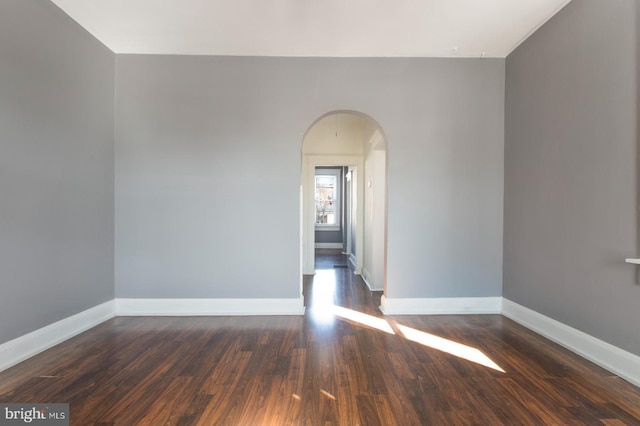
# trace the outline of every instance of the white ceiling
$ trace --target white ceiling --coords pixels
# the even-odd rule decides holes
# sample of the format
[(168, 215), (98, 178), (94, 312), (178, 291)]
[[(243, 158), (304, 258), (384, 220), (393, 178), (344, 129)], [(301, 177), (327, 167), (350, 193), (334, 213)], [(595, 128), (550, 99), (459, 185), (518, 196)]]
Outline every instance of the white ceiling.
[(376, 57), (505, 57), (529, 35), (571, 0), (51, 0), (60, 8), (116, 53), (274, 56)]

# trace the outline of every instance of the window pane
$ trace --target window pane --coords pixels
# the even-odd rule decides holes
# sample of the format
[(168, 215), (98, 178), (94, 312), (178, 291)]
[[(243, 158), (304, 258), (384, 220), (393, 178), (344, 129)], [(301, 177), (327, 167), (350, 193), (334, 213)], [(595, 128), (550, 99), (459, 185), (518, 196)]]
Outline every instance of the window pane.
[(336, 213), (335, 209), (336, 205), (337, 177), (333, 175), (316, 175), (315, 179), (316, 223), (319, 224), (336, 225)]

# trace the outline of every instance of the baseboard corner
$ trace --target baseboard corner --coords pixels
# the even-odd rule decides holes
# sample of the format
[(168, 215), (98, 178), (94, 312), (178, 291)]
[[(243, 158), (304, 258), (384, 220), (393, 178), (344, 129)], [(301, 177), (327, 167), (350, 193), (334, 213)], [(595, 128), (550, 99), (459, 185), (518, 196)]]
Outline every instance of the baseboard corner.
[(78, 313), (19, 337), (4, 343), (0, 345), (0, 371), (7, 369), (40, 353), (79, 334), (92, 328), (103, 322), (115, 317), (115, 300), (111, 300)]

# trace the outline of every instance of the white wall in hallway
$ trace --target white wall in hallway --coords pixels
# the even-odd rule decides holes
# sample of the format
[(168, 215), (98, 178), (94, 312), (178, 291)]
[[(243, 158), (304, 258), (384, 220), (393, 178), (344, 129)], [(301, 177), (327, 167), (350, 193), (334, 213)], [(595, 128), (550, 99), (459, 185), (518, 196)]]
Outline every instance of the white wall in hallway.
[(375, 128), (373, 134), (365, 141), (364, 148), (365, 153), (364, 172), (364, 189), (365, 193), (364, 200), (365, 209), (364, 218), (364, 246), (363, 277), (371, 290), (383, 290), (385, 283), (386, 255), (386, 145), (382, 133)]

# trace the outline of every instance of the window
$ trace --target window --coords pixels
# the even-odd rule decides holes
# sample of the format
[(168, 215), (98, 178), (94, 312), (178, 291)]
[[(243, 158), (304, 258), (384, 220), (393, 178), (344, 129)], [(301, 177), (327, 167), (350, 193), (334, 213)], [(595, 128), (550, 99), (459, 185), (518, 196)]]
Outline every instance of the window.
[(315, 219), (316, 228), (328, 230), (330, 229), (335, 230), (339, 229), (340, 225), (340, 195), (339, 186), (340, 169), (320, 169), (316, 172), (315, 181), (315, 208), (316, 212)]

